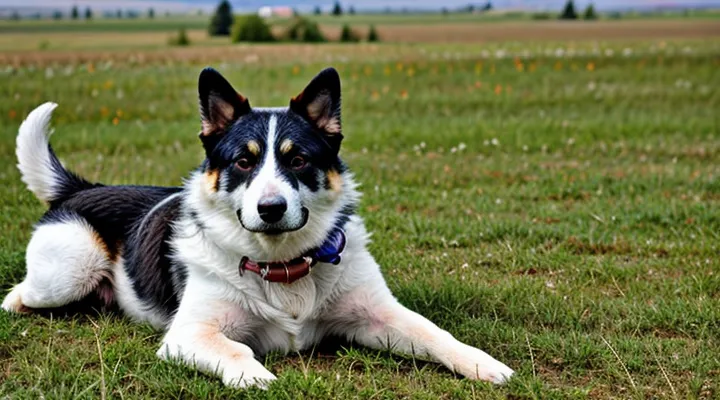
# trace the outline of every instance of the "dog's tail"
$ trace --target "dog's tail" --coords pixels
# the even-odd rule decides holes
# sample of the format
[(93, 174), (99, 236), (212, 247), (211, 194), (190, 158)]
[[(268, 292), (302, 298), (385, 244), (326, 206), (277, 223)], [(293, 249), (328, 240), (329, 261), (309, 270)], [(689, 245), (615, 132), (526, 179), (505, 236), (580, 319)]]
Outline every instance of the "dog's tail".
[(98, 186), (83, 179), (64, 168), (49, 144), (49, 138), (53, 131), (49, 127), (52, 112), (58, 104), (49, 102), (41, 105), (32, 111), (21, 125), (18, 133), (16, 153), (18, 158), (18, 167), (21, 173), (22, 180), (27, 186), (40, 200), (51, 203), (67, 197), (79, 191)]

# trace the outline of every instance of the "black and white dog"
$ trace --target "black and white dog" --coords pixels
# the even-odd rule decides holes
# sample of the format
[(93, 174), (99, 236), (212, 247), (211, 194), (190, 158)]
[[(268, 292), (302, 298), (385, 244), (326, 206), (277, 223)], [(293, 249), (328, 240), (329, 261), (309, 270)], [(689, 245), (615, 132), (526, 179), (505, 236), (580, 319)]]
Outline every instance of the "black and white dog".
[(240, 387), (255, 385), (264, 387), (276, 377), (255, 357), (270, 351), (293, 351), (310, 348), (327, 335), (340, 336), (373, 348), (389, 348), (400, 353), (431, 359), (468, 378), (503, 383), (514, 371), (482, 351), (462, 343), (421, 316), (401, 306), (388, 289), (378, 265), (367, 250), (368, 234), (360, 217), (354, 213), (359, 196), (352, 176), (338, 155), (341, 143), (340, 78), (331, 67), (318, 74), (287, 108), (253, 108), (217, 71), (207, 68), (199, 76), (199, 97), (202, 126), (200, 136), (207, 158), (181, 187), (109, 186), (89, 182), (62, 167), (49, 144), (49, 122), (56, 105), (49, 102), (32, 111), (20, 127), (17, 139), (17, 154), (23, 182), (50, 207), (36, 227), (27, 249), (27, 277), (6, 296), (1, 308), (14, 312), (60, 307), (92, 296), (118, 306), (127, 316), (166, 331), (158, 357), (178, 360), (207, 372), (220, 374), (225, 384)]

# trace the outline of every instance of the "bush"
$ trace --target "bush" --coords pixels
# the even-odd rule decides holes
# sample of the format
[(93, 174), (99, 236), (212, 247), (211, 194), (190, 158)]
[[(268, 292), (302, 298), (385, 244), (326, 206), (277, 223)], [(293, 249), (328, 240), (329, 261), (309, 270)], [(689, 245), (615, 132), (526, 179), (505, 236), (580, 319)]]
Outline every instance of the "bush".
[(242, 42), (271, 42), (275, 40), (270, 27), (263, 18), (255, 14), (250, 14), (237, 18), (232, 27), (231, 39), (233, 43)]
[(370, 25), (370, 26), (367, 39), (368, 42), (379, 42), (380, 38), (376, 30), (374, 25)]
[(180, 28), (177, 35), (178, 36), (172, 37), (168, 40), (168, 44), (172, 46), (189, 46), (190, 44), (190, 40), (188, 36), (187, 35), (185, 28)]
[(215, 13), (212, 18), (209, 29), (209, 34), (212, 36), (226, 36), (230, 34), (230, 30), (233, 24), (233, 19), (232, 8), (230, 4), (227, 0), (223, 0), (218, 6)]
[(550, 13), (544, 12), (540, 12), (536, 13), (533, 13), (532, 15), (532, 19), (535, 20), (548, 20), (552, 18), (552, 16)]
[(324, 36), (317, 23), (301, 17), (297, 17), (292, 23), (286, 32), (285, 37), (287, 40), (303, 42), (322, 42), (326, 41)]
[(351, 28), (348, 24), (344, 24), (342, 29), (340, 39), (341, 42), (359, 42), (360, 38), (358, 34), (354, 31)]

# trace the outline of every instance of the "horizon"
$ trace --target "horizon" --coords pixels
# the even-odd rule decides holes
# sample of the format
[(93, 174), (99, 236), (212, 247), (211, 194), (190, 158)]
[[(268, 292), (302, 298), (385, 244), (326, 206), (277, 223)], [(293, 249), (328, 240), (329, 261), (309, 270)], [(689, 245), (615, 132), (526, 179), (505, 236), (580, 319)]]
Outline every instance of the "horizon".
[[(15, 0), (0, 0), (0, 10), (41, 11), (51, 11), (67, 9), (77, 6), (83, 9), (88, 7), (102, 11), (112, 11), (117, 9), (130, 10), (141, 10), (153, 8), (161, 12), (190, 12), (199, 10), (208, 11), (214, 9), (219, 1), (215, 0), (94, 0), (25, 0), (22, 6), (18, 6)], [(352, 6), (360, 12), (382, 11), (386, 10), (431, 11), (444, 8), (457, 9), (470, 5), (478, 7), (484, 5), (486, 1), (451, 0), (440, 3), (436, 1), (420, 0), (413, 1), (403, 0), (380, 1), (376, 0), (366, 0), (362, 1), (340, 1), (344, 8)], [(577, 8), (582, 9), (592, 2), (600, 11), (699, 8), (720, 7), (720, 0), (665, 1), (651, 0), (600, 0), (594, 1), (583, 0), (574, 2)], [(332, 8), (334, 1), (283, 0), (248, 0), (244, 1), (231, 1), (234, 11), (251, 12), (265, 6), (286, 6), (309, 12), (319, 5), (325, 12)], [(518, 10), (537, 11), (558, 10), (562, 8), (566, 0), (498, 0), (490, 2), (496, 10)]]

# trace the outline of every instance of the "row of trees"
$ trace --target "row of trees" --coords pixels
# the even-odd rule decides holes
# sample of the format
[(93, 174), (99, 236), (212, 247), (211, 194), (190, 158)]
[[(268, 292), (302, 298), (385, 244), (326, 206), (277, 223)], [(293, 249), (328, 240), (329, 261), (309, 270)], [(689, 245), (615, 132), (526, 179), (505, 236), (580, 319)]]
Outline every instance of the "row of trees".
[[(567, 0), (566, 4), (562, 12), (559, 17), (561, 19), (570, 20), (574, 20), (579, 18), (578, 14), (576, 11), (575, 5), (573, 0)], [(583, 19), (588, 20), (593, 20), (597, 19), (597, 15), (595, 9), (594, 4), (590, 3), (585, 10), (583, 14)]]
[[(310, 42), (323, 42), (328, 41), (316, 22), (297, 16), (291, 23), (282, 35), (277, 36), (273, 34), (271, 28), (263, 18), (254, 14), (234, 17), (231, 5), (228, 0), (223, 0), (218, 6), (215, 13), (212, 17), (209, 28), (209, 35), (224, 36), (230, 35), (233, 42), (247, 41), (252, 42), (269, 42), (279, 40)], [(361, 40), (361, 35), (351, 29), (350, 25), (344, 25), (339, 41), (350, 42), (356, 42)], [(366, 40), (370, 42), (379, 41), (379, 36), (374, 26), (370, 26)]]
[[(92, 20), (94, 16), (92, 8), (88, 7), (82, 12), (78, 6), (74, 6), (68, 15), (68, 19), (77, 20), (81, 19)], [(105, 12), (104, 15), (105, 18), (137, 18), (140, 16), (140, 12), (134, 10), (130, 10), (123, 12), (124, 11), (119, 9), (115, 12)], [(60, 10), (55, 10), (52, 14), (52, 18), (55, 20), (61, 20), (65, 18), (65, 14)], [(155, 18), (155, 10), (151, 7), (147, 12), (146, 16), (150, 19)], [(16, 20), (20, 20), (20, 15), (16, 12), (12, 14), (11, 19)], [(39, 20), (42, 16), (39, 13), (35, 18)]]

